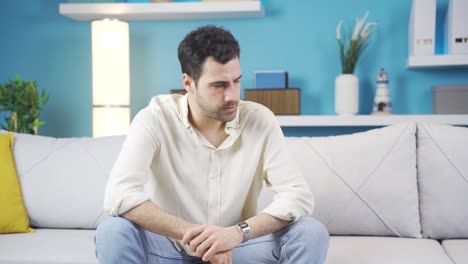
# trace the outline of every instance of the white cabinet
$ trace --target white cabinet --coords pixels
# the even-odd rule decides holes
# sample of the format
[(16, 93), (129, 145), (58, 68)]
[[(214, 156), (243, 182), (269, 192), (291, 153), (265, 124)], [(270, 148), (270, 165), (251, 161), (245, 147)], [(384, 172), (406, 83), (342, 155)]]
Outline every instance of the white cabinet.
[[(408, 31), (409, 49), (409, 54), (407, 64), (407, 68), (412, 69), (431, 68), (468, 66), (468, 54), (452, 54), (430, 55), (435, 53), (435, 32), (437, 25), (442, 23), (445, 21), (436, 21), (436, 1), (432, 0), (428, 1), (424, 0), (413, 0)], [(466, 27), (461, 20), (456, 22), (449, 20), (451, 22), (444, 26), (448, 26), (464, 30)], [(453, 9), (450, 6), (456, 0), (450, 0), (449, 3), (449, 10)], [(450, 28), (444, 27), (445, 33), (450, 33)], [(459, 2), (465, 4), (461, 6), (462, 9), (467, 6), (465, 2)], [(457, 10), (457, 14), (461, 17), (459, 14), (465, 11)], [(446, 38), (449, 37), (450, 34), (444, 34)], [(447, 16), (452, 15), (448, 12)]]
[(422, 56), (409, 56), (407, 64), (407, 67), (411, 69), (426, 68), (436, 68), (440, 67), (459, 66), (468, 66), (468, 55), (461, 55), (444, 55)]

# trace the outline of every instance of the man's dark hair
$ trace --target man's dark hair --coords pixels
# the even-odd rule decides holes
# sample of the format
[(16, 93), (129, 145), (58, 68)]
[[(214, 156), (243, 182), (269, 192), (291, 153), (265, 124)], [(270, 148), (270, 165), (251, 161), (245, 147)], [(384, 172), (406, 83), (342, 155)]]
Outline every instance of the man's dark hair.
[(224, 64), (235, 58), (240, 58), (240, 48), (238, 43), (230, 31), (224, 28), (210, 25), (197, 28), (188, 34), (179, 45), (178, 50), (178, 56), (182, 69), (182, 73), (186, 73), (194, 79), (195, 83), (197, 83), (202, 73), (202, 67), (207, 58), (211, 56), (219, 63)]

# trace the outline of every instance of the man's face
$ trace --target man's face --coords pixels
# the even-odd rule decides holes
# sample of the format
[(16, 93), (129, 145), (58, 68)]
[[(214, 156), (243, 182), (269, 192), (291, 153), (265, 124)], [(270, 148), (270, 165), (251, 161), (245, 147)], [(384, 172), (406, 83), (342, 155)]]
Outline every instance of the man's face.
[(242, 73), (241, 72), (239, 58), (233, 59), (225, 64), (222, 64), (216, 61), (212, 57), (208, 57), (203, 66), (201, 75), (196, 86), (193, 90), (193, 97), (195, 102), (203, 115), (210, 118), (223, 122), (227, 122), (231, 121), (235, 118), (240, 97), (240, 90)]

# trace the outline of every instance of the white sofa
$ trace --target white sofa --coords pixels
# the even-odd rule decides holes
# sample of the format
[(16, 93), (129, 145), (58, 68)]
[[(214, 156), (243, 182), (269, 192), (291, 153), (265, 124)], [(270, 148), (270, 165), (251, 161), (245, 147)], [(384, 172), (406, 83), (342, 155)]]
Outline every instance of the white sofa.
[[(468, 128), (422, 123), (407, 122), (351, 135), (329, 137), (287, 138), (293, 156), (315, 195), (316, 208), (313, 216), (325, 224), (332, 236), (326, 264), (349, 263), (353, 264), (420, 263), (455, 264), (468, 263)], [(0, 234), (0, 263), (96, 263), (93, 240), (95, 226), (106, 216), (102, 209), (104, 189), (108, 174), (123, 142), (125, 136), (98, 138), (76, 138), (58, 139), (49, 137), (15, 134), (14, 154), (30, 222), (36, 231), (28, 234)], [(259, 210), (271, 200), (272, 194), (264, 189), (259, 199)]]

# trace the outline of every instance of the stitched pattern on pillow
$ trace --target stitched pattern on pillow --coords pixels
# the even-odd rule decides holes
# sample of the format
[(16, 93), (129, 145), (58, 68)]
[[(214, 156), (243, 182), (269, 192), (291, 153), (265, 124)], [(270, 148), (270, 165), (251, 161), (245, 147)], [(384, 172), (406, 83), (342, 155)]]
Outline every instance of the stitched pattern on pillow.
[[(391, 230), (397, 236), (402, 237), (402, 235), (386, 221), (382, 215), (378, 213), (378, 209), (374, 208), (371, 204), (371, 202), (368, 202), (359, 192), (362, 186), (364, 186), (369, 179), (373, 176), (376, 171), (392, 152), (397, 144), (400, 140), (403, 133), (407, 130), (409, 126), (404, 130), (403, 130), (393, 144), (383, 156), (380, 161), (370, 173), (364, 179), (358, 188), (353, 188), (353, 186), (349, 184), (345, 177), (336, 172), (326, 161), (324, 157), (316, 150), (310, 142), (307, 142), (308, 147), (310, 147), (328, 168), (330, 171), (332, 173), (342, 181), (349, 189), (351, 191), (355, 194), (351, 199), (343, 203), (343, 207), (344, 207), (357, 197), (373, 212), (375, 216), (379, 218), (381, 222)], [(325, 225), (327, 226), (333, 221), (335, 216), (330, 216), (330, 218), (326, 221)]]
[(326, 137), (318, 137), (288, 138), (288, 144), (294, 157), (315, 197), (316, 207), (313, 216), (326, 225), (330, 233), (334, 235), (378, 235), (421, 238), (418, 202), (418, 191), (416, 177), (416, 125), (413, 121), (399, 124), (350, 135)]
[[(29, 211), (32, 225), (40, 227), (61, 228), (77, 228), (94, 229), (107, 214), (103, 210), (104, 191), (108, 176), (123, 143), (125, 136), (98, 138), (66, 138), (60, 139), (42, 136), (18, 135), (18, 140), (15, 148), (18, 158), (18, 173), (23, 183), (25, 204)], [(49, 185), (46, 193), (37, 187), (40, 183)]]
[(420, 199), (421, 217), (423, 236), (436, 239), (468, 238), (468, 195), (468, 166), (466, 160), (466, 152), (468, 148), (468, 128), (419, 122), (418, 127), (418, 178), (420, 189)]

